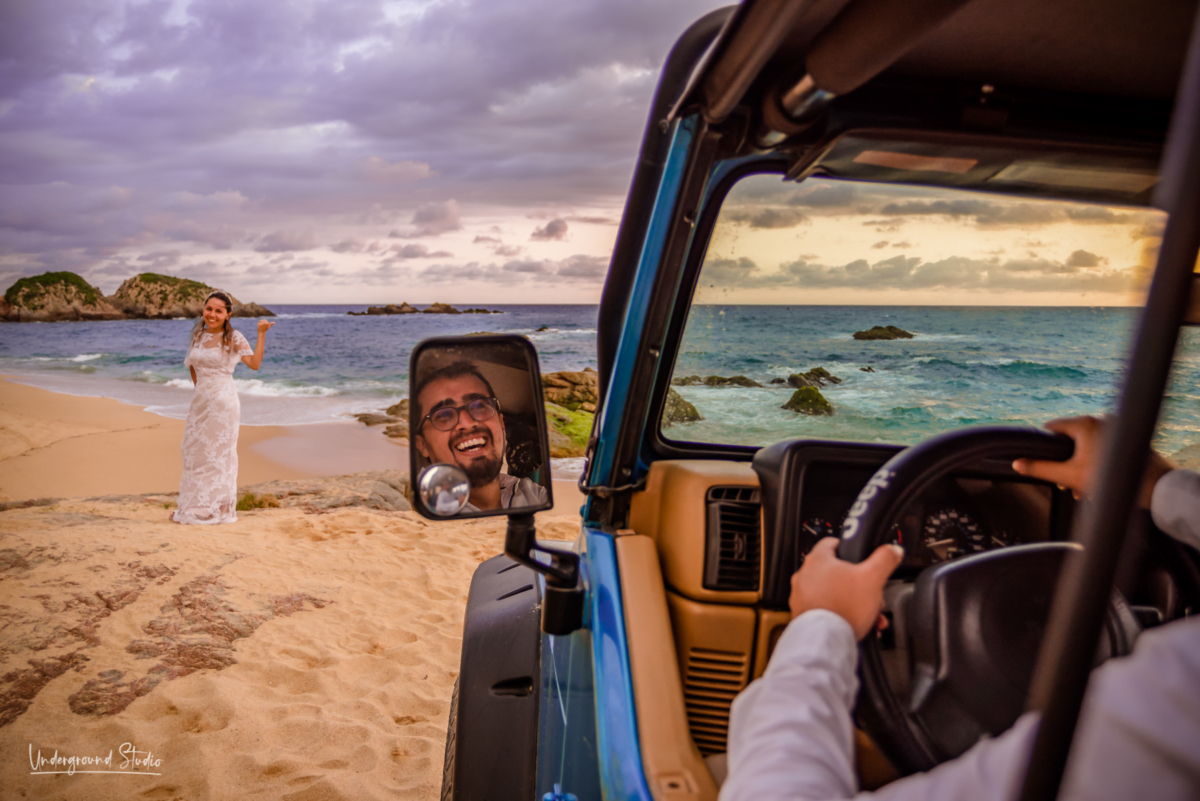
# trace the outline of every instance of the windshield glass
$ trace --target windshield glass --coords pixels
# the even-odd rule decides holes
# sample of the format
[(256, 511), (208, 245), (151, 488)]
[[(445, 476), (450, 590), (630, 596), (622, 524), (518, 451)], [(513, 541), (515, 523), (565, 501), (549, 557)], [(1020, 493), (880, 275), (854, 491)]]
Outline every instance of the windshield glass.
[[(759, 446), (793, 437), (911, 444), (943, 430), (978, 424), (1040, 424), (1052, 417), (1109, 412), (1161, 238), (1164, 215), (1156, 210), (986, 195), (958, 190), (816, 179), (785, 183), (778, 174), (755, 174), (741, 179), (727, 195), (712, 233), (675, 365), (662, 423), (664, 438), (685, 441)], [(1185, 329), (1158, 444), (1167, 455), (1180, 453), (1200, 439), (1200, 340), (1195, 329)]]

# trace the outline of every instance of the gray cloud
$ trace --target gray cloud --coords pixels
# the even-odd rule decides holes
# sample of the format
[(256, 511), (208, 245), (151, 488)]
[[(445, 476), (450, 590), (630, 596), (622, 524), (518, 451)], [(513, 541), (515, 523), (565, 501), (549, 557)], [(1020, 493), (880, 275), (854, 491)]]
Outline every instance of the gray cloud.
[(470, 281), (509, 285), (534, 281), (539, 284), (568, 283), (597, 284), (602, 282), (608, 270), (608, 261), (600, 256), (576, 255), (563, 260), (514, 260), (499, 264), (483, 264), (475, 262), (459, 265), (437, 264), (424, 269), (416, 277), (427, 283)]
[(700, 283), (713, 287), (746, 288), (796, 287), (811, 288), (905, 289), (972, 289), (999, 291), (1026, 291), (1119, 292), (1129, 288), (1131, 280), (1130, 272), (1107, 269), (1081, 269), (1082, 265), (1042, 259), (1009, 260), (951, 257), (933, 262), (924, 262), (920, 258), (900, 255), (874, 262), (860, 259), (838, 266), (829, 266), (802, 259), (782, 265), (778, 272), (766, 273), (749, 259), (714, 259), (705, 262)]
[(399, 245), (393, 246), (390, 250), (397, 258), (402, 259), (433, 258), (448, 258), (453, 257), (453, 254), (444, 250), (430, 251), (426, 245), (419, 243), (414, 243), (401, 246)]
[(794, 227), (808, 222), (809, 218), (803, 213), (793, 208), (761, 207), (732, 207), (722, 212), (722, 218), (735, 223), (744, 223), (755, 229), (777, 229)]
[(563, 240), (567, 234), (568, 228), (568, 224), (564, 219), (557, 218), (550, 221), (545, 225), (535, 229), (530, 238), (533, 240), (540, 240), (544, 241), (553, 240)]
[(259, 252), (267, 253), (274, 252), (286, 252), (312, 250), (320, 245), (311, 231), (289, 230), (279, 230), (271, 233), (263, 237), (261, 241), (254, 249)]
[(402, 238), (430, 237), (462, 229), (461, 213), (457, 202), (453, 199), (445, 201), (436, 201), (423, 204), (416, 209), (411, 218), (411, 227), (404, 230), (393, 230), (388, 236)]

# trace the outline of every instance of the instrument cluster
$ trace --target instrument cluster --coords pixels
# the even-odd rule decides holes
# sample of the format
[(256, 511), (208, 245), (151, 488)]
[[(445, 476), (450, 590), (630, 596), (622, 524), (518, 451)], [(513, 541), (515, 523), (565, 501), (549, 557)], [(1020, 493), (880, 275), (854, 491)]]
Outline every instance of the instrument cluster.
[[(902, 546), (906, 553), (901, 571), (916, 571), (957, 558), (1025, 542), (1050, 540), (1055, 494), (1049, 486), (1016, 480), (1008, 481), (974, 475), (947, 477), (927, 491), (904, 511), (889, 540)], [(832, 464), (812, 464), (805, 470), (800, 495), (800, 540), (795, 554), (801, 559), (820, 538), (840, 535), (842, 523), (859, 490), (872, 474), (873, 468)]]

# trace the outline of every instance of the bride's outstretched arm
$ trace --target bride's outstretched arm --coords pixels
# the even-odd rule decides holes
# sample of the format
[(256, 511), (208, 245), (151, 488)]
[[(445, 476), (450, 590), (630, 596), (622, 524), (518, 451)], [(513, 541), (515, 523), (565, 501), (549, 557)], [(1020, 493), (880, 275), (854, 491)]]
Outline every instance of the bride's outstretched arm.
[(265, 335), (268, 329), (272, 327), (274, 323), (264, 319), (258, 321), (257, 328), (258, 335), (255, 348), (254, 353), (242, 358), (243, 363), (256, 371), (260, 368), (264, 354), (265, 344)]

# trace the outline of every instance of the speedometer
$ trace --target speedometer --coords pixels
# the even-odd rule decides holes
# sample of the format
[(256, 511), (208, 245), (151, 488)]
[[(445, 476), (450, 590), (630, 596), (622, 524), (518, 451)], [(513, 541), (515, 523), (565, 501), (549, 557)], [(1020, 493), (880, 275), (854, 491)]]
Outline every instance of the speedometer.
[(931, 554), (937, 562), (948, 561), (963, 556), (983, 552), (1005, 544), (990, 535), (979, 522), (966, 512), (953, 507), (947, 507), (934, 512), (927, 517), (922, 532), (922, 547)]

